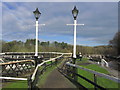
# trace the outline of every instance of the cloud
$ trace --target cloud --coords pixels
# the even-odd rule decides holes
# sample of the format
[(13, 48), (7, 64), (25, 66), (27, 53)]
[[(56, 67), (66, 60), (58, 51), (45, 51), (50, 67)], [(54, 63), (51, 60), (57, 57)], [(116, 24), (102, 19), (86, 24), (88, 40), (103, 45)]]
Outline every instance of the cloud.
[(73, 34), (73, 26), (66, 26), (66, 24), (71, 23), (73, 23), (73, 18), (71, 13), (71, 9), (72, 11), (74, 5), (76, 5), (80, 12), (79, 12), (77, 20), (78, 23), (83, 23), (86, 25), (84, 26), (77, 26), (77, 37), (79, 41), (81, 38), (80, 44), (89, 44), (86, 42), (94, 42), (100, 44), (107, 44), (109, 40), (113, 38), (114, 34), (116, 33), (118, 29), (117, 27), (118, 17), (117, 8), (117, 3), (87, 3), (84, 2), (78, 3), (79, 2), (75, 3), (46, 3), (40, 2), (40, 3), (20, 2), (19, 3), (13, 2), (4, 2), (2, 6), (3, 10), (2, 22), (3, 24), (3, 40), (8, 40), (8, 41), (16, 39), (20, 40), (24, 40), (23, 41), (28, 38), (35, 38), (35, 19), (33, 13), (33, 12), (37, 6), (38, 7), (41, 13), (42, 13), (39, 20), (39, 24), (41, 24), (45, 23), (46, 24), (43, 28), (43, 26), (39, 26), (39, 35), (41, 36), (40, 39), (45, 40), (47, 40), (48, 39), (44, 37), (50, 36), (47, 38), (50, 40), (54, 40), (55, 37), (57, 41), (61, 40), (69, 42), (67, 43), (72, 43), (72, 41), (69, 41), (66, 39), (71, 38), (72, 40)]
[(20, 2), (118, 2), (120, 0), (54, 0), (48, 1), (50, 0), (43, 0), (45, 1), (41, 0), (18, 0), (20, 1), (16, 0), (4, 0), (4, 2), (17, 2), (15, 1)]

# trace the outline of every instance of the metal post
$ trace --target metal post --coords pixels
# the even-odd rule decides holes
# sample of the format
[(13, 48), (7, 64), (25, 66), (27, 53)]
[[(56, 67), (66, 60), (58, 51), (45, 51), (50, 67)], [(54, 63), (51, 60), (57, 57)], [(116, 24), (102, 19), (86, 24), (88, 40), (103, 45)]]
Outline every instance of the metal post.
[[(95, 74), (94, 75), (94, 83), (97, 84), (97, 78)], [(94, 86), (94, 89), (97, 90), (97, 88), (98, 87)]]
[(38, 56), (38, 20), (36, 20), (36, 41), (35, 52), (35, 56)]
[(52, 65), (52, 60), (51, 62), (51, 67)]
[[(76, 75), (73, 73), (76, 73), (76, 69), (77, 68), (73, 67), (73, 72), (72, 76), (74, 80), (75, 78)], [(73, 64), (75, 64), (76, 58), (73, 58)]]
[(35, 67), (37, 67), (38, 61), (38, 56), (34, 56), (35, 63)]
[[(78, 76), (74, 74), (74, 79), (77, 83), (78, 79)], [(75, 69), (75, 73), (77, 73), (77, 68), (75, 67), (74, 71)]]

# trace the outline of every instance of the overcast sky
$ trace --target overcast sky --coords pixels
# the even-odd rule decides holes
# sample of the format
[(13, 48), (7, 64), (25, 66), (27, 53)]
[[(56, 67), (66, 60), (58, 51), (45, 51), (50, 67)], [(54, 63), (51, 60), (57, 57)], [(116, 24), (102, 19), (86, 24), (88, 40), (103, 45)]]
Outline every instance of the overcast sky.
[(39, 24), (47, 24), (44, 26), (39, 26), (39, 40), (42, 41), (54, 41), (63, 42), (61, 41), (71, 44), (73, 44), (73, 26), (66, 26), (66, 24), (73, 23), (73, 17), (71, 11), (76, 4), (77, 9), (79, 9), (79, 13), (77, 18), (77, 22), (80, 24), (85, 24), (85, 26), (77, 26), (77, 44), (80, 45), (94, 46), (99, 45), (107, 45), (109, 41), (113, 38), (115, 34), (118, 30), (118, 3), (116, 2), (33, 2), (3, 2), (2, 5), (2, 39), (6, 41), (18, 40), (25, 41), (26, 39), (30, 39), (35, 38), (35, 19), (33, 13), (33, 12), (38, 6), (40, 13), (41, 11), (41, 15), (39, 19)]

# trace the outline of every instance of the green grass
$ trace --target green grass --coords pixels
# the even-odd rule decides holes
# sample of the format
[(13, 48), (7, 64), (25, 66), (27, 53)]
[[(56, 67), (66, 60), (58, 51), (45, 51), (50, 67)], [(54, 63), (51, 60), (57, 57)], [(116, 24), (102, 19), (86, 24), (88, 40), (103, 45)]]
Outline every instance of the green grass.
[(105, 69), (95, 64), (89, 64), (91, 65), (81, 66), (95, 71), (102, 73), (107, 74), (109, 74), (109, 72)]
[(82, 58), (81, 62), (80, 59), (77, 59), (76, 62), (77, 64), (86, 63), (88, 62), (88, 59), (86, 58)]
[(25, 88), (23, 89), (27, 90), (28, 86), (27, 85), (27, 81), (15, 81), (11, 83), (7, 83), (7, 85), (3, 87), (3, 89), (1, 90), (8, 90), (8, 88)]
[[(47, 62), (45, 63), (47, 64), (51, 64), (51, 61)], [(55, 61), (52, 61), (53, 64)]]
[[(97, 76), (97, 84), (105, 88), (118, 88), (118, 83), (115, 82), (111, 80), (101, 77)], [(107, 70), (103, 68), (98, 65), (94, 64), (91, 64), (87, 65), (79, 65), (85, 68), (87, 68), (98, 72), (106, 74), (110, 74)], [(93, 74), (89, 72), (84, 70), (78, 69), (78, 73), (83, 76), (92, 81), (94, 81), (94, 75)], [(78, 82), (79, 82), (84, 86), (87, 88), (94, 88), (94, 86), (81, 78), (78, 78)], [(82, 61), (78, 61), (77, 59), (77, 64), (84, 63), (88, 63), (88, 60), (86, 59), (82, 59)]]

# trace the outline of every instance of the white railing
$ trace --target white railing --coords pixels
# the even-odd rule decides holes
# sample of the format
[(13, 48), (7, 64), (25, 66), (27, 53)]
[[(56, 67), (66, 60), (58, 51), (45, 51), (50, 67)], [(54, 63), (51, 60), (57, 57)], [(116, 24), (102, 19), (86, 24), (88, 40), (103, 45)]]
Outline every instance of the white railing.
[(102, 66), (106, 65), (104, 66), (109, 67), (107, 60), (106, 62), (105, 59), (101, 59), (101, 64)]
[[(34, 52), (6, 52), (4, 53), (0, 53), (0, 55), (2, 55), (14, 53), (16, 54), (17, 53), (21, 54), (30, 53), (36, 53)], [(58, 54), (71, 54), (73, 53), (68, 53), (56, 52), (37, 52), (40, 53), (45, 53)]]
[(10, 77), (0, 77), (0, 79), (6, 79), (17, 80), (27, 80), (27, 78), (22, 78)]
[(38, 68), (47, 62), (52, 61), (54, 61), (59, 58), (63, 56), (63, 54), (55, 58), (53, 58), (49, 60), (44, 61), (41, 63), (37, 65), (36, 69), (35, 69), (33, 74), (32, 75), (31, 80), (32, 78), (32, 82), (35, 78), (35, 76), (37, 72)]
[[(59, 58), (63, 56), (63, 54), (55, 58), (51, 58), (51, 59), (43, 62), (39, 64), (38, 64), (33, 73), (31, 78), (32, 80), (32, 82), (35, 78), (36, 73), (39, 67), (43, 65), (45, 63), (50, 61), (54, 61)], [(22, 78), (10, 77), (0, 77), (0, 79), (6, 79), (19, 80), (27, 80), (27, 78)], [(7, 63), (8, 64), (14, 63), (18, 63), (21, 62), (21, 61), (17, 61), (15, 62), (11, 62)], [(23, 62), (30, 61), (35, 62), (32, 60), (22, 60), (22, 61)], [(6, 63), (1, 63), (2, 64), (6, 64)]]
[(27, 62), (29, 61), (34, 63), (34, 60), (22, 60), (20, 61), (12, 61), (8, 62), (0, 63), (0, 65), (4, 65), (16, 63)]

